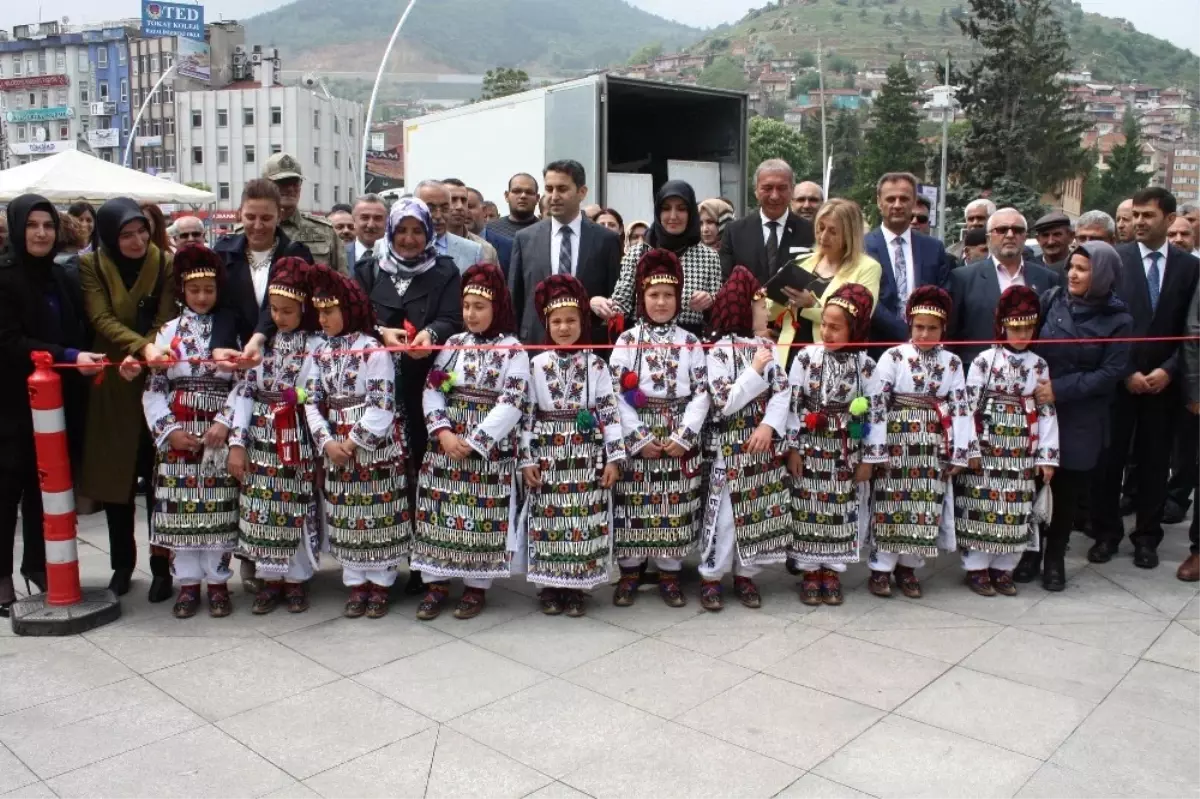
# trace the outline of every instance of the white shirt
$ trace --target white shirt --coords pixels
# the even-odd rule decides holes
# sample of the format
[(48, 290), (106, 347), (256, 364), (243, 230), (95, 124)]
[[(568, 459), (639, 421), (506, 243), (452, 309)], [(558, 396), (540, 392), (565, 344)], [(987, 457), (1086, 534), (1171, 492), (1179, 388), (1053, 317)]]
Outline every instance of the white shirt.
[(773, 221), (777, 223), (776, 232), (777, 242), (781, 242), (783, 236), (790, 211), (786, 211), (782, 216), (775, 220), (770, 219), (760, 207), (760, 216), (761, 228), (765, 245), (769, 239), (771, 230), (768, 224)]
[[(381, 260), (386, 257), (385, 241), (382, 237), (376, 240), (376, 241), (371, 249), (377, 259)], [(363, 258), (368, 250), (367, 246), (357, 239), (354, 243), (355, 262)]]
[(580, 237), (582, 226), (582, 214), (578, 214), (571, 222), (565, 225), (552, 217), (552, 233), (550, 245), (550, 274), (558, 274), (559, 268), (559, 258), (562, 238), (561, 231), (564, 227), (569, 227), (571, 231), (570, 241), (572, 262), (571, 267), (571, 275), (577, 276), (580, 248)]
[[(273, 250), (266, 251), (247, 251), (251, 275), (257, 303), (261, 306), (264, 300), (267, 291)], [(261, 266), (254, 266), (261, 262)]]
[(1158, 288), (1161, 293), (1169, 249), (1169, 242), (1164, 241), (1160, 248), (1153, 251), (1139, 241), (1138, 245), (1141, 256), (1144, 270), (1148, 281), (1151, 263), (1149, 256), (1150, 252), (1157, 252), (1161, 254), (1161, 258), (1158, 259)]
[(1006, 266), (998, 262), (995, 262), (1001, 294), (1010, 287), (1014, 285), (1025, 286), (1025, 282), (1024, 263), (1022, 259), (1015, 274), (1011, 274)]
[[(907, 228), (899, 237), (903, 249), (906, 267), (906, 285), (908, 293), (900, 298), (902, 302), (906, 301), (908, 296), (916, 287), (915, 268), (911, 234), (911, 228)], [(896, 241), (897, 235), (882, 225), (880, 229), (883, 234), (887, 247), (888, 254), (892, 263), (893, 277), (895, 273), (896, 255), (897, 246)]]

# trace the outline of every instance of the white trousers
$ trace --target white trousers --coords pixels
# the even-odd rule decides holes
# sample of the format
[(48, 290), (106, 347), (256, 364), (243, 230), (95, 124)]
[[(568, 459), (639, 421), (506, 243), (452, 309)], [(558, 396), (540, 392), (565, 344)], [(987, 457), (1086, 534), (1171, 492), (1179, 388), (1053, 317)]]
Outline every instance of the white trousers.
[(354, 569), (343, 565), (343, 584), (348, 587), (355, 587), (363, 585), (369, 582), (379, 586), (388, 587), (392, 586), (396, 580), (398, 573), (395, 569), (386, 568), (380, 569)]
[(915, 569), (925, 566), (925, 560), (923, 556), (914, 554), (899, 554), (885, 551), (873, 550), (869, 560), (869, 568), (873, 571), (893, 572), (897, 565)]
[[(302, 541), (289, 560), (288, 567), (283, 579), (289, 583), (305, 583), (313, 577), (314, 572), (311, 560), (306, 548), (308, 542)], [(257, 579), (267, 581), (276, 581), (280, 579), (277, 572), (265, 573), (257, 566), (255, 575)]]
[[(493, 578), (463, 578), (462, 581), (465, 587), (487, 590), (492, 587)], [(427, 584), (439, 582), (449, 582), (449, 580), (426, 572), (421, 572), (423, 583)]]
[[(682, 559), (672, 558), (656, 558), (652, 559), (657, 567), (660, 572), (679, 572), (682, 568)], [(640, 568), (642, 564), (647, 562), (651, 559), (646, 557), (627, 557), (618, 560), (619, 565), (622, 569), (631, 570)]]
[(1020, 560), (1022, 553), (1018, 552), (1000, 554), (996, 554), (969, 549), (962, 552), (962, 566), (965, 571), (974, 571), (986, 569), (992, 569), (1000, 571), (1011, 571), (1015, 569)]
[(712, 545), (713, 552), (703, 552), (698, 570), (703, 580), (719, 580), (731, 569), (736, 576), (753, 577), (762, 570), (760, 566), (743, 562), (737, 547), (736, 531), (729, 492), (727, 488), (723, 493), (716, 520), (715, 539)]
[(174, 577), (181, 586), (199, 585), (203, 580), (212, 585), (224, 584), (233, 576), (228, 560), (230, 553), (216, 550), (175, 550), (173, 558), (172, 569)]
[(791, 556), (791, 560), (797, 567), (806, 572), (825, 569), (839, 573), (844, 573), (847, 568), (847, 564), (842, 562), (825, 562), (817, 558), (810, 556)]

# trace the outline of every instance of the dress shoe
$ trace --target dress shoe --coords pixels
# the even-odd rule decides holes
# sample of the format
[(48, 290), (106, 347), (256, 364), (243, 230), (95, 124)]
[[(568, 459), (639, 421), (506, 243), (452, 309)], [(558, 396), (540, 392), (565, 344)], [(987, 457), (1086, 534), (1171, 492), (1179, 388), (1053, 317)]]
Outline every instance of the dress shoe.
[(152, 579), (148, 594), (148, 601), (152, 603), (160, 603), (171, 599), (174, 593), (173, 588), (173, 581), (171, 575), (155, 575)]
[(1195, 582), (1200, 581), (1200, 555), (1193, 553), (1180, 565), (1177, 571), (1177, 580), (1188, 582)]
[(1165, 504), (1162, 519), (1162, 524), (1178, 524), (1184, 521), (1186, 514), (1186, 510), (1173, 500), (1168, 500)]
[(1118, 549), (1117, 545), (1107, 541), (1097, 541), (1088, 551), (1087, 556), (1088, 562), (1100, 564), (1109, 562), (1113, 556), (1117, 553)]
[(118, 596), (124, 596), (129, 592), (133, 571), (133, 569), (119, 569), (114, 571), (107, 589), (112, 591)]
[(1141, 545), (1135, 545), (1133, 559), (1135, 566), (1145, 569), (1151, 569), (1156, 568), (1159, 564), (1159, 558), (1156, 550), (1150, 547)]
[(1119, 513), (1123, 516), (1132, 515), (1136, 509), (1135, 499), (1133, 497), (1126, 495), (1122, 495), (1119, 505)]
[(1066, 586), (1064, 565), (1062, 557), (1054, 558), (1047, 554), (1042, 572), (1042, 585), (1045, 591), (1060, 592), (1064, 590)]
[(1040, 552), (1028, 551), (1022, 554), (1020, 561), (1013, 573), (1013, 580), (1018, 583), (1029, 583), (1036, 579), (1041, 569), (1042, 556)]

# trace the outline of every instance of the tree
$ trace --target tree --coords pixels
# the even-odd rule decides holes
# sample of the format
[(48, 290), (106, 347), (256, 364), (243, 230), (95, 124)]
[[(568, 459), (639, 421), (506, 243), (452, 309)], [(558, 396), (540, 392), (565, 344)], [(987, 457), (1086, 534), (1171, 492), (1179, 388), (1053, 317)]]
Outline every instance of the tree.
[(921, 96), (916, 83), (901, 60), (889, 66), (884, 84), (869, 113), (872, 124), (864, 139), (864, 153), (858, 165), (858, 184), (853, 196), (865, 209), (871, 208), (875, 193), (875, 184), (881, 174), (898, 171), (921, 175), (924, 166), (925, 152), (920, 140), (919, 126), (920, 120), (916, 107)]
[(663, 54), (663, 46), (661, 42), (653, 42), (638, 49), (630, 58), (628, 64), (633, 65), (648, 64)]
[(715, 88), (735, 90), (744, 90), (748, 87), (743, 69), (738, 63), (728, 56), (720, 56), (701, 71), (697, 79), (699, 85)]
[(749, 156), (747, 182), (749, 203), (753, 206), (756, 204), (753, 181), (754, 171), (760, 163), (768, 159), (779, 158), (790, 164), (796, 173), (806, 173), (809, 167), (806, 158), (806, 146), (801, 136), (789, 126), (777, 120), (759, 116), (751, 119), (748, 126), (749, 146)]
[(911, 19), (911, 23), (913, 27), (923, 27), (924, 25), (922, 17), (919, 9), (915, 9), (912, 14)]
[(1084, 204), (1086, 208), (1104, 210), (1115, 217), (1117, 204), (1148, 185), (1150, 173), (1142, 171), (1143, 147), (1139, 124), (1131, 107), (1125, 109), (1123, 124), (1124, 142), (1113, 147), (1108, 159), (1106, 170), (1093, 169), (1085, 186)]
[(207, 183), (199, 181), (195, 181), (184, 184), (188, 187), (202, 191), (209, 192), (213, 191)]
[(882, 19), (882, 24), (887, 27), (889, 27), (893, 24), (893, 20), (892, 16), (889, 11), (885, 13)]
[[(832, 127), (828, 136), (829, 155), (833, 160), (829, 191), (829, 196), (847, 196), (855, 184), (857, 171), (856, 166), (861, 154), (863, 143), (861, 128), (857, 115), (851, 111), (843, 109), (834, 114)], [(817, 133), (819, 149), (819, 129)]]
[(528, 90), (530, 81), (528, 74), (523, 70), (513, 68), (497, 67), (486, 72), (482, 85), (481, 100), (488, 100), (519, 93)]
[(945, 8), (942, 8), (937, 20), (937, 24), (939, 28), (945, 30), (949, 28), (949, 17)]
[(808, 69), (814, 67), (816, 64), (816, 60), (814, 54), (809, 51), (805, 51), (796, 58), (798, 68)]

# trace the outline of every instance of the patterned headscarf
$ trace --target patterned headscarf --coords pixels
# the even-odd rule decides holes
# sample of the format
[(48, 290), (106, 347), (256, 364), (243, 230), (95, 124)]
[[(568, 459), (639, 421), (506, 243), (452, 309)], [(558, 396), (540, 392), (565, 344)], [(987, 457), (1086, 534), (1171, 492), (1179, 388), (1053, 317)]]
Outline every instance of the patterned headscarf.
[(716, 294), (712, 310), (712, 331), (715, 338), (729, 334), (746, 337), (754, 336), (752, 306), (761, 286), (756, 277), (746, 267), (738, 265), (733, 269), (728, 279)]
[(181, 304), (184, 300), (184, 284), (190, 280), (204, 278), (215, 279), (219, 288), (223, 284), (225, 272), (223, 259), (207, 246), (197, 244), (182, 248), (176, 253), (173, 263), (176, 297)]
[(299, 302), (302, 307), (301, 321), (298, 329), (307, 332), (313, 332), (319, 329), (316, 310), (311, 301), (310, 273), (312, 266), (302, 259), (294, 256), (289, 256), (278, 259), (271, 268), (268, 294), (288, 298)]
[(358, 282), (322, 264), (310, 266), (310, 271), (308, 283), (313, 305), (318, 308), (337, 307), (341, 309), (343, 317), (343, 329), (339, 335), (348, 336), (355, 333), (362, 333), (373, 335), (376, 322), (374, 310), (369, 298)]
[(643, 254), (637, 265), (635, 276), (635, 288), (637, 299), (637, 318), (649, 321), (645, 308), (644, 298), (645, 290), (654, 285), (672, 285), (676, 299), (676, 318), (681, 311), (682, 300), (683, 268), (675, 253), (665, 249), (650, 249)]
[(590, 329), (591, 315), (589, 311), (590, 303), (586, 289), (578, 279), (570, 275), (552, 275), (537, 284), (534, 294), (534, 303), (539, 320), (546, 333), (546, 343), (553, 343), (549, 335), (548, 315), (554, 310), (564, 307), (573, 307), (579, 309), (581, 325), (580, 342), (587, 342), (591, 340)]
[(481, 263), (470, 266), (462, 276), (462, 293), (464, 297), (470, 294), (475, 294), (491, 301), (493, 314), (490, 326), (480, 336), (486, 339), (494, 338), (504, 335), (515, 335), (517, 331), (516, 321), (510, 294), (502, 271), (495, 264)]
[(855, 283), (846, 283), (839, 287), (824, 303), (826, 307), (832, 305), (841, 308), (846, 314), (849, 323), (850, 343), (861, 343), (868, 340), (874, 303), (872, 295), (866, 287)]
[[(433, 264), (437, 256), (435, 231), (430, 212), (427, 205), (421, 200), (414, 198), (401, 198), (394, 203), (389, 212), (386, 224), (387, 257), (380, 267), (388, 272), (409, 278), (428, 270)], [(393, 238), (405, 218), (417, 219), (424, 229), (426, 238), (426, 247), (417, 259), (403, 259), (393, 248)]]
[(913, 316), (919, 314), (933, 315), (943, 320), (944, 326), (948, 326), (953, 305), (952, 299), (948, 293), (939, 287), (931, 285), (924, 285), (915, 289), (910, 295), (906, 310), (906, 321), (911, 325)]
[(1040, 325), (1041, 308), (1039, 296), (1033, 289), (1020, 285), (1012, 285), (1002, 293), (995, 312), (994, 329), (995, 338), (1001, 341), (1006, 339), (1006, 327), (1034, 327), (1035, 333)]

